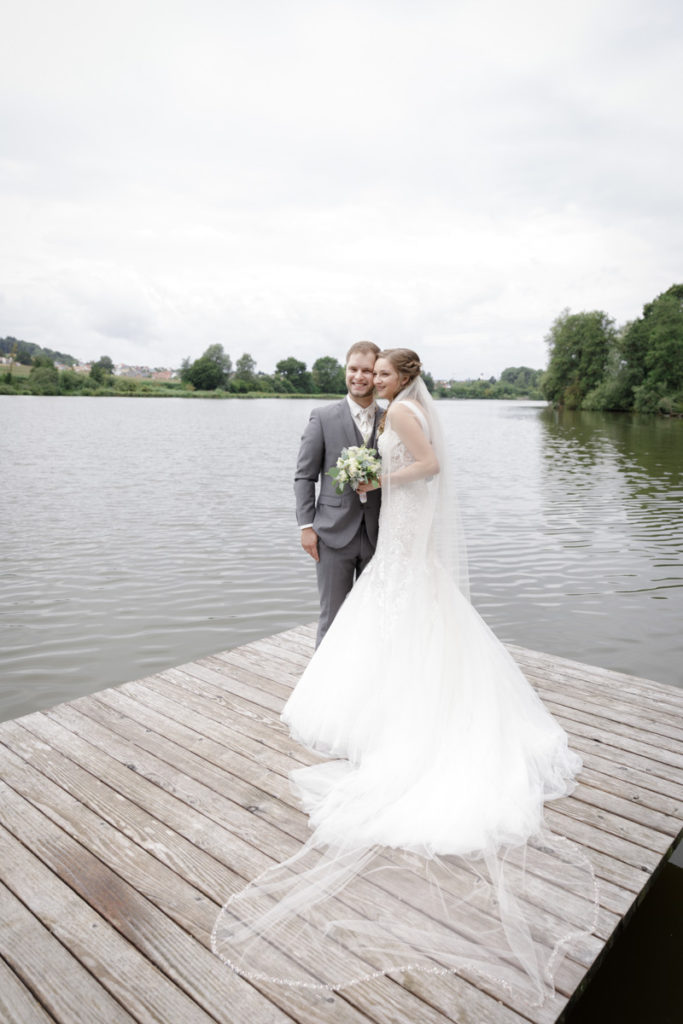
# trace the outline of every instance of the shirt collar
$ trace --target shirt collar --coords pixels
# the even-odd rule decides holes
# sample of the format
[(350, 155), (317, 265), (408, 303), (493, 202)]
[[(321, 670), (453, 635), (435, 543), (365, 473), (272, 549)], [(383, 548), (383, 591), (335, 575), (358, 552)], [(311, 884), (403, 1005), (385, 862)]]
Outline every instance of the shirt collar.
[(366, 407), (361, 406), (353, 400), (348, 393), (346, 397), (353, 416), (355, 418), (369, 416), (374, 416), (377, 407), (374, 399), (370, 405)]

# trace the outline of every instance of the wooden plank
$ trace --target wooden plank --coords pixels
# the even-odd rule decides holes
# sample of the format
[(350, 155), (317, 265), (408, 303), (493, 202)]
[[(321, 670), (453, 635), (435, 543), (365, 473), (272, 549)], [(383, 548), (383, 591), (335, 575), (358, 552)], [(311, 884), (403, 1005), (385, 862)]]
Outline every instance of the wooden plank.
[[(54, 1024), (55, 1018), (48, 1013), (12, 970), (4, 959), (0, 956), (0, 1020), (7, 1024)], [(7, 924), (3, 921), (3, 928)]]
[(256, 712), (265, 710), (276, 711), (282, 706), (281, 698), (272, 696), (267, 689), (260, 688), (253, 685), (255, 677), (263, 684), (269, 681), (263, 676), (256, 677), (255, 673), (234, 665), (226, 666), (226, 671), (219, 671), (212, 667), (202, 665), (197, 662), (183, 666), (182, 669), (175, 669), (167, 670), (169, 675), (173, 677), (180, 673), (203, 682), (212, 684), (246, 700), (253, 706)]
[(653, 789), (653, 780), (650, 775), (630, 765), (612, 761), (603, 757), (592, 747), (585, 744), (580, 748), (577, 742), (572, 741), (572, 746), (583, 758), (584, 768), (581, 776), (606, 792), (610, 792), (660, 813), (667, 818), (672, 817), (678, 824), (683, 816), (683, 786), (677, 788), (674, 783), (668, 787), (669, 793), (661, 793)]
[[(110, 704), (114, 707), (120, 707), (132, 718), (145, 727), (145, 736), (152, 730), (177, 742), (183, 742), (188, 750), (197, 737), (203, 735), (205, 719), (196, 720), (198, 716), (185, 716), (189, 724), (179, 726), (174, 720), (170, 721), (164, 716), (153, 710), (142, 706), (120, 692), (109, 691), (96, 697), (99, 701)], [(269, 780), (270, 791), (298, 813), (299, 805), (289, 786), (287, 777), (290, 764), (283, 757), (278, 765), (272, 757), (270, 767), (282, 775), (282, 781), (275, 786), (272, 775)], [(220, 745), (203, 739), (201, 744), (203, 756), (217, 764), (227, 768), (226, 746), (231, 740), (230, 734), (222, 729)], [(240, 776), (257, 785), (263, 785), (263, 780), (259, 777), (260, 763), (255, 764), (248, 758), (240, 758), (239, 765), (230, 760), (229, 768), (232, 773), (239, 772)], [(608, 935), (618, 921), (611, 914)], [(130, 734), (129, 727), (121, 723), (123, 734)], [(188, 728), (191, 723), (195, 728)]]
[[(167, 731), (166, 715), (170, 714), (174, 722), (182, 718), (190, 737), (190, 744), (194, 735), (203, 735), (211, 737), (221, 743), (219, 760), (226, 745), (232, 746), (235, 740), (248, 757), (253, 756), (261, 764), (260, 752), (262, 748), (255, 742), (250, 750), (245, 744), (243, 735), (232, 731), (223, 724), (217, 725), (195, 712), (187, 710), (181, 705), (159, 696), (156, 691), (151, 691), (136, 684), (127, 684), (118, 691), (108, 691), (106, 696), (109, 701), (115, 701), (118, 705), (118, 693), (123, 691), (130, 696), (147, 696), (151, 701), (151, 710), (164, 712), (162, 718), (154, 717), (145, 712), (140, 715), (140, 705), (129, 704), (129, 711), (148, 728), (152, 728), (163, 733)], [(268, 767), (282, 775), (285, 780), (292, 766), (291, 759), (271, 750), (268, 755)], [(603, 934), (605, 938), (611, 933), (619, 919), (613, 914), (603, 910), (598, 934)], [(285, 789), (279, 789), (277, 795), (292, 806), (298, 809), (298, 802), (292, 798), (288, 785)], [(204, 745), (203, 756), (211, 757), (211, 750)], [(629, 893), (627, 907), (632, 898)], [(99, 694), (98, 699), (102, 700), (104, 695)], [(252, 775), (249, 781), (255, 781)]]
[[(259, 741), (277, 750), (283, 750), (304, 763), (310, 763), (304, 759), (310, 756), (291, 738), (287, 729), (272, 712), (257, 707), (243, 698), (230, 692), (225, 685), (220, 687), (187, 674), (166, 671), (157, 678), (143, 680), (145, 686), (162, 694), (169, 692), (168, 683), (173, 684), (178, 691), (182, 691), (184, 700), (195, 700), (206, 705), (204, 713), (210, 714), (218, 720), (225, 720), (224, 711), (229, 713), (233, 727), (249, 735), (258, 735)], [(258, 725), (264, 727), (258, 732)]]
[(643, 794), (642, 798), (651, 799), (652, 793), (670, 798), (677, 803), (683, 799), (683, 784), (677, 780), (675, 771), (671, 780), (654, 773), (658, 764), (643, 756), (606, 744), (597, 736), (583, 736), (573, 730), (570, 734), (570, 745), (583, 757), (584, 763), (601, 767), (615, 778), (633, 779), (637, 780), (638, 790)]
[[(42, 799), (45, 812), (43, 829), (32, 828), (30, 809), (12, 821), (20, 836), (32, 843), (37, 854), (55, 871), (67, 874), (73, 887), (88, 901), (92, 900), (112, 924), (142, 948), (185, 991), (189, 990), (198, 1002), (207, 1002), (207, 1010), (216, 1020), (230, 1024), (243, 1024), (244, 1019), (260, 1024), (302, 1019), (313, 1024), (326, 1024), (330, 1010), (345, 1024), (368, 1024), (341, 998), (330, 992), (307, 992), (264, 983), (254, 986), (224, 967), (207, 947), (218, 906), (168, 869), (76, 802), (68, 794), (25, 766), (22, 780), (25, 787), (34, 774), (32, 800)], [(281, 1014), (272, 1003), (286, 1004), (292, 1013)], [(63, 836), (51, 819), (56, 818), (69, 832)], [(231, 887), (242, 886), (245, 880), (239, 878)], [(49, 802), (39, 794), (49, 789)], [(255, 987), (268, 998), (257, 997)], [(59, 844), (55, 840), (55, 831), (59, 833)]]
[(671, 835), (641, 824), (631, 818), (624, 818), (620, 806), (616, 812), (606, 809), (603, 804), (609, 801), (595, 799), (598, 793), (584, 783), (580, 785), (572, 796), (553, 802), (552, 806), (563, 813), (571, 815), (585, 823), (592, 823), (603, 832), (616, 837), (621, 837), (629, 843), (629, 856), (632, 854), (639, 867), (643, 862), (643, 858), (647, 853), (651, 853), (654, 867), (671, 843)]
[(294, 759), (294, 752), (286, 748), (294, 743), (278, 745), (274, 749), (261, 738), (264, 733), (267, 737), (272, 731), (258, 723), (252, 723), (251, 729), (235, 721), (235, 717), (216, 710), (211, 703), (168, 683), (157, 687), (143, 686), (134, 682), (120, 687), (119, 692), (131, 697), (139, 706), (159, 713), (172, 721), (185, 726), (223, 746), (229, 744), (231, 749), (248, 757), (262, 765), (284, 774), (304, 763), (311, 763), (311, 759)]
[[(634, 786), (625, 784), (603, 773), (584, 766), (580, 775), (580, 785), (575, 794), (576, 798), (618, 815), (623, 819), (646, 827), (669, 837), (676, 837), (681, 829), (681, 805), (673, 801), (659, 801), (669, 808), (667, 812), (660, 811), (643, 802)], [(631, 839), (636, 837), (630, 832)]]
[[(155, 739), (150, 734), (149, 728), (137, 728), (133, 722), (123, 723), (120, 719), (111, 721), (112, 728), (118, 728), (123, 736), (137, 736), (138, 740), (148, 749), (155, 750), (165, 758), (175, 762), (177, 758), (178, 751), (169, 746), (169, 740), (164, 736), (159, 736)], [(281, 820), (277, 821), (278, 827), (286, 828), (288, 832), (303, 839), (307, 834), (307, 830), (301, 835), (299, 823), (301, 816), (294, 806), (291, 796), (287, 789), (284, 796), (293, 804), (288, 813), (290, 818), (289, 824)], [(92, 704), (92, 699), (88, 698), (78, 702), (79, 706), (94, 715), (96, 720), (99, 716)], [(190, 768), (197, 775), (206, 775), (206, 769), (193, 762)], [(296, 815), (296, 821), (291, 820), (292, 815)]]
[[(269, 781), (270, 794), (291, 807), (298, 815), (296, 824), (289, 816), (273, 816), (270, 811), (272, 803), (259, 800), (258, 804), (260, 815), (277, 827), (282, 827), (294, 838), (305, 841), (308, 834), (306, 819), (298, 810), (298, 806), (292, 795), (283, 773), (283, 778), (279, 781), (272, 777)], [(154, 724), (168, 735), (170, 729), (146, 714), (143, 716), (144, 726), (136, 726), (118, 721), (118, 727), (121, 735), (130, 737), (137, 736), (144, 748), (162, 757), (169, 763), (174, 763), (178, 754), (176, 748), (168, 745), (169, 741), (159, 734), (154, 738), (148, 731)], [(639, 862), (644, 859), (656, 863), (657, 858), (646, 850), (634, 852), (635, 847), (628, 841), (620, 852), (631, 855), (627, 863)], [(79, 706), (93, 716), (94, 720), (109, 724), (112, 728), (117, 729), (116, 719), (97, 711), (88, 701), (79, 701)], [(616, 844), (607, 840), (596, 839), (595, 844), (597, 848), (614, 855)], [(208, 777), (201, 765), (195, 762), (189, 765), (185, 762), (188, 771), (192, 771), (196, 779)], [(242, 772), (249, 771), (249, 761), (243, 761), (240, 768)], [(245, 800), (253, 799), (254, 795), (251, 789)], [(119, 700), (110, 695), (108, 699)], [(621, 867), (620, 871), (626, 871), (626, 867)], [(593, 815), (599, 825), (599, 819)], [(244, 798), (240, 803), (244, 806)], [(642, 884), (640, 877), (637, 881)], [(231, 779), (232, 787), (234, 775)], [(257, 783), (262, 781), (256, 778)]]
[[(606, 878), (610, 879), (610, 873), (618, 878), (623, 882), (626, 874), (629, 880), (629, 889), (631, 893), (638, 891), (642, 884), (642, 877), (636, 872), (629, 872), (627, 865), (619, 864), (616, 869), (611, 862), (602, 859), (597, 862), (598, 873), (602, 876), (606, 874)], [(594, 843), (598, 850), (602, 850), (613, 855), (619, 849), (615, 851), (614, 844), (610, 844), (609, 840), (598, 841)], [(286, 801), (291, 800), (288, 790), (279, 789), (277, 793), (278, 797)], [(629, 844), (626, 848), (632, 855), (629, 862), (633, 864), (633, 847)], [(619, 908), (623, 913), (625, 896), (619, 900)], [(651, 867), (656, 862), (657, 858), (650, 855)], [(613, 890), (612, 894), (613, 900), (611, 906), (615, 905)], [(638, 869), (643, 866), (639, 864)], [(644, 852), (647, 858), (647, 851)], [(639, 862), (642, 857), (638, 857)]]
[(683, 689), (672, 685), (649, 680), (596, 666), (589, 665), (558, 656), (534, 651), (511, 644), (505, 645), (519, 663), (534, 668), (551, 678), (555, 675), (562, 676), (569, 685), (574, 678), (591, 682), (596, 691), (601, 690), (608, 694), (643, 696), (648, 695), (654, 700), (670, 707), (679, 715), (683, 710)]
[[(3, 882), (22, 902), (139, 1024), (158, 1024), (159, 1020), (181, 1020), (190, 1024), (211, 1024), (213, 1018), (204, 1012), (129, 942), (110, 926), (102, 915), (105, 899), (109, 920), (113, 906), (120, 916), (126, 915), (139, 929), (141, 921), (128, 887), (117, 885), (118, 880), (109, 873), (105, 882), (99, 862), (74, 845), (24, 799), (0, 782), (0, 811), (6, 828), (0, 828), (0, 876)], [(41, 849), (47, 834), (52, 842), (52, 863), (60, 874), (55, 874), (25, 847)], [(92, 894), (87, 902), (72, 890), (74, 883), (82, 893), (88, 886)], [(22, 843), (6, 829), (19, 832)], [(92, 909), (91, 902), (96, 902), (97, 911)]]
[[(612, 809), (618, 807), (625, 812), (628, 819), (633, 821), (645, 823), (655, 828), (660, 827), (670, 835), (676, 835), (679, 830), (678, 819), (674, 818), (668, 822), (643, 810), (641, 814), (636, 803), (629, 810), (623, 802), (610, 801), (609, 798), (599, 799), (595, 791), (586, 792), (586, 798), (591, 800), (604, 809)], [(259, 651), (265, 645), (265, 641), (259, 641), (249, 646)], [(568, 724), (565, 718), (564, 724)]]
[(647, 727), (640, 716), (631, 714), (618, 715), (612, 704), (582, 702), (582, 707), (578, 708), (571, 705), (564, 695), (559, 697), (546, 687), (540, 686), (536, 688), (547, 707), (564, 708), (565, 719), (590, 724), (599, 724), (603, 729), (612, 733), (615, 737), (624, 736), (652, 745), (661, 754), (666, 752), (667, 756), (662, 760), (683, 769), (683, 758), (679, 753), (683, 745), (683, 730), (679, 730), (671, 726), (667, 729), (655, 730)]
[[(136, 970), (162, 976), (167, 1000), (182, 999), (211, 1019), (243, 1021), (247, 1000), (253, 1000), (254, 1022), (298, 1020), (305, 1024), (330, 1021), (384, 1024), (442, 1024), (455, 1018), (461, 1024), (551, 1024), (621, 915), (627, 910), (680, 827), (683, 781), (680, 741), (683, 736), (683, 691), (509, 645), (510, 650), (586, 761), (577, 792), (545, 809), (550, 827), (586, 848), (601, 882), (601, 907), (596, 936), (579, 945), (560, 973), (558, 999), (535, 1011), (512, 998), (498, 1003), (496, 989), (463, 977), (406, 973), (401, 983), (382, 977), (333, 996), (247, 983), (222, 967), (207, 949), (207, 928), (220, 901), (270, 864), (292, 853), (308, 835), (308, 825), (288, 785), (290, 769), (321, 759), (293, 742), (278, 715), (313, 651), (314, 626), (307, 625), (33, 716), (0, 727), (0, 763), (11, 778), (9, 854), (18, 863), (30, 847), (28, 875), (12, 874), (12, 885), (26, 897), (24, 911), (40, 930), (62, 900), (77, 901), (74, 919), (86, 927), (88, 913), (103, 920), (101, 938), (111, 931)], [(158, 914), (162, 953), (145, 931), (127, 933), (116, 912), (116, 899), (93, 898), (58, 876), (65, 862), (74, 873), (76, 848), (95, 862), (96, 892), (128, 886), (130, 901), (142, 916)], [(177, 932), (211, 961), (223, 984), (200, 962), (209, 984), (190, 986), (180, 953), (169, 951)], [(58, 1019), (39, 987), (34, 989), (9, 958), (4, 964), (14, 998), (32, 1000), (46, 1019)], [(116, 1006), (133, 1009), (135, 1018), (152, 1020), (152, 1000), (140, 1011), (125, 987)], [(16, 799), (33, 803), (38, 818), (18, 813)], [(550, 909), (537, 906), (536, 927), (542, 930)], [(66, 860), (55, 837), (75, 843)], [(225, 1006), (226, 982), (234, 996), (232, 1017)], [(321, 949), (304, 950), (314, 971)], [(98, 971), (106, 943), (95, 950)], [(67, 939), (77, 948), (77, 925)], [(37, 822), (48, 820), (47, 838)], [(370, 885), (365, 898), (376, 898)]]
[[(183, 755), (181, 744), (169, 738), (169, 728), (164, 729), (164, 735), (151, 733), (150, 729), (130, 720), (123, 722), (120, 716), (103, 715), (102, 710), (95, 707), (98, 702), (90, 698), (84, 698), (77, 702), (80, 708), (96, 721), (105, 722), (123, 737), (133, 739), (145, 749), (192, 774), (195, 779), (203, 779), (216, 778), (212, 768), (194, 758), (190, 759)], [(308, 837), (308, 828), (305, 818), (297, 808), (289, 790), (282, 779), (277, 795), (291, 804), (286, 810), (283, 806), (281, 813), (273, 814), (274, 803), (270, 800), (265, 801), (266, 791), (259, 798), (259, 810), (264, 818), (288, 834), (303, 841)], [(230, 775), (230, 785), (233, 798), (235, 785), (242, 782), (237, 775)], [(254, 794), (250, 787), (247, 797), (242, 799), (254, 800)], [(596, 949), (588, 958), (589, 964), (597, 953)], [(272, 779), (270, 793), (274, 792)], [(108, 699), (114, 699), (114, 695), (107, 695)]]
[(610, 730), (593, 726), (573, 719), (565, 718), (562, 710), (548, 702), (547, 706), (562, 723), (572, 723), (565, 726), (573, 739), (577, 736), (598, 740), (607, 757), (608, 753), (613, 756), (615, 751), (620, 755), (624, 753), (636, 754), (645, 759), (653, 775), (680, 784), (682, 764), (676, 763), (682, 760), (668, 751), (663, 751), (652, 744), (633, 739), (626, 733), (616, 733)]
[[(102, 741), (111, 745), (114, 741), (120, 750), (125, 749), (131, 757), (130, 743), (134, 743), (133, 759), (138, 772), (142, 763), (152, 766), (157, 778), (162, 772), (168, 785), (179, 786), (189, 783), (195, 793), (201, 792), (202, 805), (212, 808), (211, 814), (218, 822), (230, 801), (233, 818), (236, 808), (243, 808), (242, 827), (252, 824), (255, 817), (276, 827), (292, 823), (281, 801), (282, 783), (272, 772), (264, 780), (264, 769), (259, 770), (258, 786), (245, 781), (237, 774), (217, 767), (209, 761), (183, 748), (182, 744), (170, 736), (152, 732), (137, 722), (115, 711), (96, 699), (88, 697), (80, 699), (71, 706), (72, 720), (74, 710), (88, 718), (81, 725), (87, 732), (89, 738), (96, 733)], [(302, 812), (298, 811), (293, 834), (302, 843), (308, 836), (307, 818)], [(231, 751), (225, 750), (226, 761), (230, 759)], [(53, 715), (62, 714), (61, 709), (56, 709)], [(105, 738), (102, 727), (109, 731)], [(240, 755), (231, 755), (234, 762)], [(169, 727), (168, 733), (176, 732)], [(273, 792), (277, 784), (279, 791)]]
[[(352, 1001), (361, 1001), (365, 1004), (376, 1004), (383, 1009), (377, 1019), (391, 1019), (409, 1024), (417, 1018), (435, 1024), (445, 1024), (445, 1019), (440, 1013), (430, 1007), (416, 1006), (414, 997), (402, 995), (399, 987), (389, 979), (375, 979), (369, 987), (370, 991), (363, 991), (362, 985), (355, 988)], [(294, 991), (295, 997), (304, 999), (306, 1014), (303, 1019), (307, 1021), (311, 1018), (308, 1013), (308, 1002), (312, 995), (298, 993), (294, 990), (280, 989), (276, 986), (272, 986), (273, 990), (280, 993), (280, 995), (291, 1000), (291, 992)], [(493, 1012), (497, 1004), (491, 1000), (487, 1019), (497, 1022), (511, 1022), (514, 1018), (503, 1012)], [(318, 1001), (323, 1009), (329, 1009), (330, 993), (313, 994), (314, 1001)], [(241, 1021), (247, 1016), (247, 1008), (237, 996), (236, 1005), (239, 1009), (233, 1019)], [(235, 975), (223, 968), (217, 959), (211, 957), (216, 970), (236, 980)], [(132, 912), (131, 907), (134, 903), (135, 893), (127, 895), (125, 902), (129, 916)], [(153, 929), (155, 935), (163, 935), (164, 931), (163, 925), (156, 920)], [(98, 892), (102, 890), (110, 892), (113, 884), (105, 884), (101, 882), (95, 887)], [(244, 884), (244, 879), (233, 880), (231, 890)], [(351, 1010), (345, 1010), (342, 1019), (346, 1020), (357, 1019), (350, 1016)], [(260, 1015), (258, 1018), (249, 1011), (248, 1020), (261, 1020)], [(140, 917), (140, 910), (133, 905), (135, 919)], [(225, 987), (219, 990), (219, 996), (225, 997)], [(273, 1014), (262, 1019), (268, 1020), (276, 1019)], [(92, 876), (92, 871), (88, 868), (85, 875)], [(391, 1016), (386, 1018), (385, 1013), (389, 1008)], [(335, 1019), (339, 1018), (339, 1011), (335, 1010)], [(111, 907), (107, 907), (109, 915), (111, 917)], [(118, 879), (116, 883), (120, 889), (121, 883)], [(117, 920), (117, 924), (120, 928), (123, 924)], [(219, 1019), (229, 1019), (222, 1015)], [(192, 959), (196, 964), (196, 956)], [(206, 981), (202, 979), (205, 986)]]
[[(398, 997), (395, 991), (396, 983), (386, 979), (375, 979), (371, 984), (371, 991), (369, 995), (361, 986), (355, 986), (350, 997), (345, 994), (341, 998), (345, 997), (351, 1001), (359, 1002), (363, 999), (366, 1004), (372, 994), (372, 1001), (379, 1001), (378, 1005), (385, 1008), (391, 1007), (392, 1019), (409, 1022), (416, 1019), (423, 1019), (426, 1021), (434, 1020), (435, 1024), (438, 1019), (436, 1012), (429, 1009), (425, 1009), (420, 1005), (419, 1014), (412, 1005), (412, 997), (408, 1001), (408, 1009), (393, 1005)], [(291, 995), (286, 995), (292, 992), (297, 993), (298, 990), (282, 989), (277, 986), (271, 986), (271, 992), (273, 1000), (279, 998), (281, 1001), (287, 999), (291, 1002)], [(503, 1023), (513, 1019), (504, 1015), (502, 1011), (496, 1016), (494, 1012), (496, 1005), (495, 1000), (489, 1000), (492, 1004), (489, 1012), (489, 1016), (492, 1022), (499, 1020)], [(222, 891), (228, 894), (236, 888), (241, 888), (244, 883), (245, 879), (241, 878), (236, 881), (234, 875), (228, 887), (224, 885)], [(324, 999), (322, 993), (315, 994), (315, 1000), (322, 1000), (321, 1005), (324, 1009), (325, 1004), (324, 1000), (329, 998), (329, 993), (324, 993)], [(225, 970), (214, 957), (214, 962), (220, 971), (225, 971)], [(136, 874), (134, 883), (137, 888), (140, 888), (139, 880), (139, 876)], [(54, 751), (50, 751), (48, 761), (51, 763), (54, 759)], [(213, 887), (213, 871), (211, 886), (207, 885), (206, 880), (203, 887), (205, 889)], [(380, 1015), (377, 1009), (379, 1015), (376, 1019), (380, 1020), (383, 1019), (384, 1009)], [(42, 716), (34, 716), (31, 725), (37, 725), (35, 719)], [(286, 1009), (291, 1013), (293, 1012), (291, 1007), (288, 1002)], [(345, 1019), (351, 1019), (348, 1015), (351, 1011), (345, 1011), (346, 1015)], [(157, 888), (163, 892), (163, 885), (160, 884)], [(305, 994), (298, 993), (299, 998), (304, 998)], [(230, 847), (227, 841), (223, 846), (226, 848)], [(478, 1005), (482, 1005), (483, 996), (479, 1001)], [(47, 738), (46, 731), (42, 730), (44, 737)], [(305, 1015), (304, 1019), (308, 1023), (309, 1017)], [(267, 864), (262, 864), (259, 869), (263, 869)], [(385, 990), (386, 985), (394, 986)], [(168, 847), (169, 843), (168, 839), (164, 845)], [(406, 997), (402, 995), (401, 1000), (405, 1001)], [(264, 991), (268, 989), (268, 986), (264, 986)], [(466, 988), (462, 990), (466, 992), (470, 990)], [(335, 1011), (338, 1015), (342, 1011)], [(268, 864), (273, 862), (269, 859)], [(261, 1018), (253, 1017), (254, 1020)], [(159, 853), (155, 848), (155, 853)], [(254, 875), (258, 871), (253, 871)], [(232, 974), (228, 970), (227, 974)], [(449, 983), (453, 979), (448, 979)], [(366, 1008), (364, 1004), (363, 1012)], [(215, 896), (215, 887), (213, 895)], [(35, 792), (33, 797), (36, 798)], [(184, 922), (186, 926), (188, 922)], [(444, 1024), (441, 1020), (440, 1024)], [(247, 875), (247, 878), (252, 876)]]
[(548, 673), (526, 671), (525, 675), (540, 695), (547, 693), (558, 703), (584, 711), (592, 710), (609, 720), (632, 723), (649, 732), (678, 740), (683, 740), (683, 713), (673, 711), (668, 705), (663, 708), (655, 702), (650, 695), (625, 697), (618, 693), (611, 694), (594, 688), (588, 680), (572, 679), (569, 684), (566, 679), (559, 675), (552, 679)]
[(40, 1000), (51, 1016), (61, 1024), (135, 1024), (134, 1020), (87, 971), (12, 893), (5, 885), (0, 882), (0, 919), (3, 923), (0, 933), (0, 953), (28, 989), (40, 993)]

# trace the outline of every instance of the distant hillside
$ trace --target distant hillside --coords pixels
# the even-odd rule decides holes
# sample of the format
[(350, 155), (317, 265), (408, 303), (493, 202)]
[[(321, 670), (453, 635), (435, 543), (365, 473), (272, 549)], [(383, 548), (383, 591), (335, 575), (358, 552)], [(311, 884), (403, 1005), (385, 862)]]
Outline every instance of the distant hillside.
[(9, 356), (16, 348), (16, 361), (26, 365), (30, 364), (34, 356), (46, 356), (55, 362), (71, 365), (78, 363), (78, 359), (68, 354), (41, 347), (34, 343), (26, 342), (9, 336), (0, 340), (0, 355)]

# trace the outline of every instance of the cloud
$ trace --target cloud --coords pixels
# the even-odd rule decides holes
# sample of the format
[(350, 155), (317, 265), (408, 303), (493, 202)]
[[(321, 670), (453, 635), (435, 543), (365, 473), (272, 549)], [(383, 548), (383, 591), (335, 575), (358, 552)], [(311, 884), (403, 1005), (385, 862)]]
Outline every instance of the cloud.
[(544, 365), (546, 329), (563, 307), (604, 309), (621, 321), (637, 315), (643, 303), (681, 277), (682, 242), (675, 226), (681, 220), (683, 133), (676, 108), (683, 84), (680, 7), (674, 2), (539, 3), (463, 2), (319, 4), (308, 0), (274, 3), (123, 1), (114, 8), (73, 0), (51, 7), (28, 0), (8, 14), (1, 72), (7, 81), (0, 110), (0, 215), (5, 226), (0, 247), (0, 334), (12, 334), (89, 358), (108, 345), (113, 360), (172, 365), (220, 340), (234, 357), (248, 350), (266, 371), (287, 354), (311, 361), (321, 354), (342, 354), (356, 337), (373, 337), (380, 344), (412, 344), (438, 377), (498, 373), (507, 365)]

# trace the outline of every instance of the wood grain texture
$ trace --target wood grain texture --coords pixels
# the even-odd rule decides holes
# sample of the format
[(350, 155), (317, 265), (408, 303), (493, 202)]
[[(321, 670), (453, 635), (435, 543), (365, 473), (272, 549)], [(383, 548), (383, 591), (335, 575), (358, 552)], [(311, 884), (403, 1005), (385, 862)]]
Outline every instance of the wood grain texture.
[[(680, 831), (683, 802), (683, 690), (517, 647), (509, 648), (547, 706), (566, 729), (585, 766), (575, 793), (546, 807), (549, 827), (584, 847), (600, 881), (600, 910), (595, 934), (577, 945), (559, 973), (557, 998), (533, 1010), (472, 978), (406, 973), (400, 981), (380, 977), (342, 993), (314, 992), (245, 981), (226, 969), (210, 952), (209, 935), (219, 904), (263, 869), (296, 851), (309, 834), (307, 822), (291, 792), (288, 777), (292, 769), (320, 759), (291, 740), (278, 715), (313, 651), (315, 629), (310, 624), (0, 725), (0, 899), (5, 927), (0, 930), (0, 1019), (12, 1022), (81, 1021), (195, 1022), (337, 1024), (518, 1024), (552, 1024)], [(536, 902), (535, 926), (542, 935), (553, 909)], [(322, 949), (301, 950), (313, 975)], [(406, 906), (406, 913), (420, 915), (421, 908)], [(369, 883), (363, 899), (375, 900)]]
[(0, 1020), (6, 1024), (54, 1024), (55, 1018), (47, 1012), (0, 955)]

